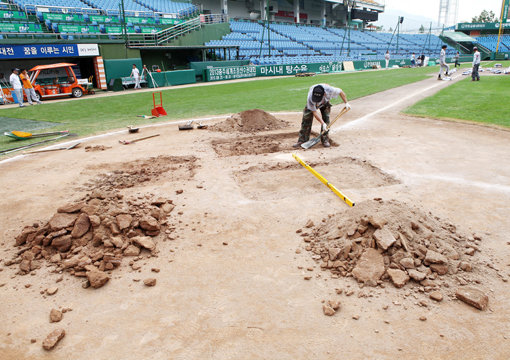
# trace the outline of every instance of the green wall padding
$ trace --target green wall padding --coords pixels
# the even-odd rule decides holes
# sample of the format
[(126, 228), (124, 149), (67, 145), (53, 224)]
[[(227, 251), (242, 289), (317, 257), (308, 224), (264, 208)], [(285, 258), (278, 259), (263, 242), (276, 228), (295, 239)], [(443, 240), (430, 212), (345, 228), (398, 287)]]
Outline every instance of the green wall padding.
[[(185, 84), (196, 83), (195, 70), (178, 70), (176, 71), (167, 71), (158, 73), (156, 72), (152, 72), (152, 76), (158, 87), (180, 85)], [(153, 88), (152, 80), (149, 78), (147, 79), (148, 87)]]
[(131, 74), (132, 66), (135, 63), (141, 75), (143, 69), (142, 62), (140, 58), (131, 58), (129, 59), (114, 59), (104, 60), (105, 71), (108, 84), (111, 79), (116, 78), (127, 77)]
[(217, 61), (195, 62), (190, 62), (190, 68), (196, 72), (196, 76), (202, 76), (205, 80), (205, 75), (204, 70), (209, 67), (213, 67), (215, 68), (219, 67), (240, 66), (249, 65), (250, 60), (230, 60), (226, 61)]

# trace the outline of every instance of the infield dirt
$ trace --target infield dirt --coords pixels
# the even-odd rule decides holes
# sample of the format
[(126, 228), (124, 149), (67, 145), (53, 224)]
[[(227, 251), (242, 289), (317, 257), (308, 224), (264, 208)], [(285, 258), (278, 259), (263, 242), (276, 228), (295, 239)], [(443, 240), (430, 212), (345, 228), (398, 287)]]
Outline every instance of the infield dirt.
[[(178, 132), (177, 125), (140, 129), (142, 136), (161, 133), (159, 137), (126, 146), (117, 143), (129, 134), (90, 140), (86, 145), (103, 151), (86, 151), (85, 146), (69, 151), (36, 154), (0, 165), (2, 196), (0, 200), (0, 282), (3, 304), (0, 313), (0, 359), (242, 359), (388, 359), (393, 358), (432, 359), (506, 359), (510, 357), (510, 306), (509, 271), (510, 132), (477, 126), (402, 116), (398, 111), (449, 84), (431, 79), (350, 102), (354, 108), (339, 121), (331, 138), (338, 145), (325, 150), (321, 145), (297, 153), (358, 204), (359, 209), (349, 207), (291, 158), (301, 119), (300, 114), (272, 114), (290, 126), (256, 133), (201, 131)], [(42, 256), (33, 258), (39, 265), (19, 275), (24, 245), (15, 247), (15, 240), (25, 227), (36, 223), (42, 229), (61, 207), (93, 199), (94, 190), (115, 194), (115, 202), (95, 201), (105, 213), (93, 214), (110, 226), (115, 216), (129, 213), (132, 217), (118, 245), (106, 243), (119, 262), (102, 269), (112, 278), (99, 289), (82, 288), (83, 280)], [(350, 275), (367, 248), (376, 249), (382, 263), (377, 281), (360, 283)], [(489, 300), (483, 312), (457, 299), (458, 289), (478, 288)], [(128, 230), (154, 238), (155, 252), (129, 242)], [(57, 328), (66, 333), (51, 352), (42, 349), (42, 340)], [(135, 218), (157, 214), (161, 232), (143, 229)], [(391, 232), (395, 240), (377, 242), (377, 224)], [(70, 309), (57, 324), (49, 323), (51, 309)], [(131, 261), (119, 254), (132, 244), (142, 253)], [(158, 197), (176, 206), (165, 216), (160, 215)], [(362, 117), (412, 94), (416, 95), (372, 116)], [(104, 258), (87, 266), (109, 266)], [(76, 223), (61, 228), (72, 235)], [(350, 246), (344, 260), (341, 253), (343, 246)], [(88, 256), (88, 252), (82, 247), (76, 254)], [(363, 117), (354, 127), (343, 126)], [(383, 221), (369, 218), (380, 214)], [(333, 115), (342, 107), (334, 106)]]

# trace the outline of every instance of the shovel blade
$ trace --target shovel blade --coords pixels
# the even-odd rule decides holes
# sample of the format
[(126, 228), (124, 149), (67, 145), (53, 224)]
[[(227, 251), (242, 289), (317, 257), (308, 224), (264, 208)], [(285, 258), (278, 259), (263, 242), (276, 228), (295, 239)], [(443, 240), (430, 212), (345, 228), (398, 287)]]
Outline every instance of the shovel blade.
[(317, 144), (320, 140), (320, 136), (317, 137), (312, 139), (300, 145), (304, 149), (308, 149), (312, 147)]

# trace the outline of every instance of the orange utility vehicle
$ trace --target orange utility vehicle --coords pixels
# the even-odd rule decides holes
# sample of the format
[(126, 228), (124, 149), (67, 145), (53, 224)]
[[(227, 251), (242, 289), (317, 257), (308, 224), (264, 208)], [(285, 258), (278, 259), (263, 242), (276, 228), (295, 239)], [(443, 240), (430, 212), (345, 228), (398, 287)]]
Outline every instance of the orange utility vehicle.
[(84, 94), (93, 94), (92, 85), (88, 80), (78, 80), (72, 68), (76, 64), (66, 63), (56, 63), (58, 64), (43, 65), (39, 65), (31, 69), (30, 80), (36, 93), (40, 99), (56, 98), (60, 97), (71, 96), (77, 98), (81, 97)]

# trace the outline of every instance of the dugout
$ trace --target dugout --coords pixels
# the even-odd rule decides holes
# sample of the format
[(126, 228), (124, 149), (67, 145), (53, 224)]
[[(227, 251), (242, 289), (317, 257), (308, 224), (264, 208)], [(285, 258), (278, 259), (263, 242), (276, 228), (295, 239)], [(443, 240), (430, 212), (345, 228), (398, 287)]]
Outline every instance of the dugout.
[(0, 72), (4, 76), (0, 78), (3, 86), (7, 85), (12, 68), (17, 68), (29, 70), (35, 66), (66, 62), (76, 64), (73, 69), (78, 78), (85, 79), (92, 77), (95, 88), (102, 88), (101, 81), (104, 77), (104, 72), (102, 62), (97, 44), (18, 44), (12, 45), (2, 44), (0, 47)]

